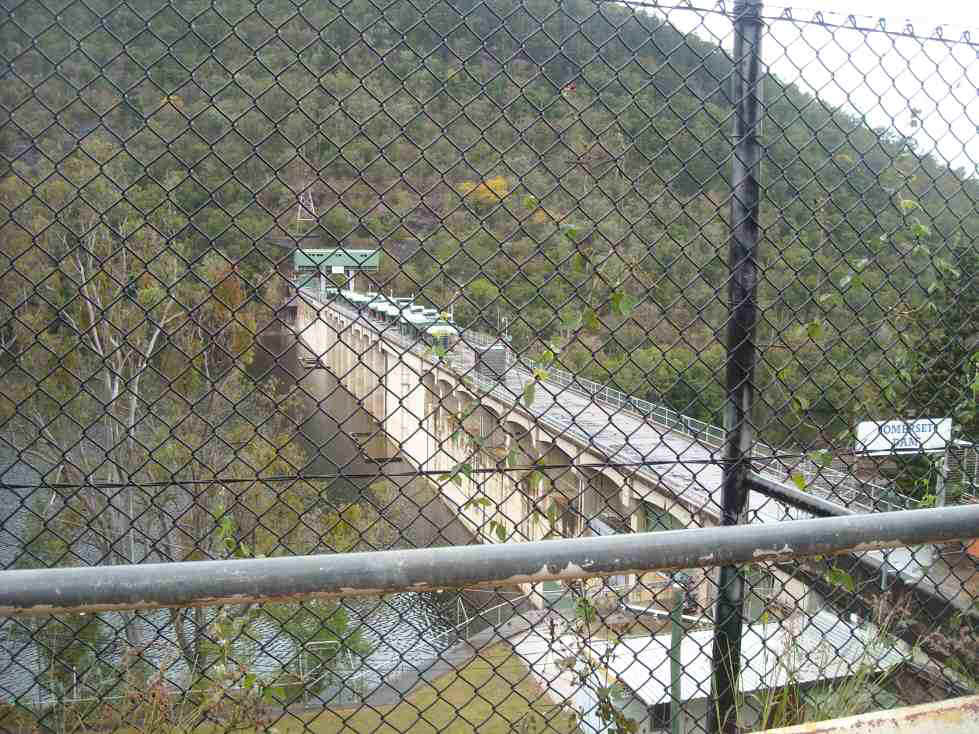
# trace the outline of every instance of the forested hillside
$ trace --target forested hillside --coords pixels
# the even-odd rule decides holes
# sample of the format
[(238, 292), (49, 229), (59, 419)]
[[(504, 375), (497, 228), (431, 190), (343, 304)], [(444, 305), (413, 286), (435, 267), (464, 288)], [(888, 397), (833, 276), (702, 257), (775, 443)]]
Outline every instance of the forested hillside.
[[(552, 349), (567, 368), (715, 422), (722, 397), (728, 200), (730, 59), (718, 46), (679, 31), (653, 13), (582, 1), (435, 2), (422, 14), (409, 2), (387, 5), (383, 18), (371, 2), (293, 4), (284, 0), (177, 3), (180, 11), (146, 0), (121, 5), (94, 0), (52, 14), (50, 3), (21, 2), (0, 31), (5, 67), (0, 87), (3, 120), (4, 293), (24, 293), (23, 301), (5, 297), (5, 321), (29, 306), (35, 328), (58, 328), (57, 310), (36, 294), (45, 272), (38, 246), (58, 259), (86, 232), (77, 212), (98, 183), (97, 220), (121, 232), (123, 222), (159, 232), (161, 244), (179, 239), (182, 257), (192, 264), (213, 249), (232, 261), (261, 297), (281, 250), (266, 241), (297, 234), (296, 198), (309, 190), (322, 228), (341, 244), (383, 246), (387, 287), (400, 294), (419, 293), (466, 325), (492, 331), (506, 318), (517, 348)], [(824, 441), (859, 418), (892, 415), (892, 400), (926, 411), (931, 367), (914, 362), (921, 340), (969, 339), (965, 333), (942, 339), (946, 310), (926, 306), (960, 289), (979, 223), (979, 184), (915, 149), (913, 141), (834, 108), (772, 76), (765, 80), (762, 320), (759, 419), (771, 441)], [(971, 362), (946, 364), (953, 395), (971, 383)]]

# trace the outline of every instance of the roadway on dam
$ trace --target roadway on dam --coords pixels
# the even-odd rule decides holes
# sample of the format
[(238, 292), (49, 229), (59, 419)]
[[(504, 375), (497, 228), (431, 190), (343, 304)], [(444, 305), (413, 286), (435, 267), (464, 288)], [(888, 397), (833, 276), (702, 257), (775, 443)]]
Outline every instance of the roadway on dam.
[[(722, 476), (721, 449), (707, 445), (685, 434), (660, 425), (625, 407), (606, 404), (574, 384), (562, 385), (548, 379), (538, 380), (531, 403), (526, 401), (525, 386), (534, 379), (532, 372), (510, 351), (511, 364), (501, 379), (492, 379), (476, 370), (476, 349), (494, 341), (491, 336), (466, 332), (447, 360), (454, 370), (480, 390), (527, 413), (548, 432), (570, 439), (613, 464), (624, 465), (617, 471), (626, 475), (635, 472), (646, 481), (637, 484), (650, 486), (649, 494), (656, 485), (694, 512), (718, 520), (720, 513), (720, 491)], [(420, 350), (418, 343), (403, 336), (395, 325), (374, 320), (337, 302), (316, 298), (322, 305), (333, 309), (355, 322), (367, 325), (386, 340), (408, 351)], [(805, 517), (803, 513), (757, 494), (751, 494), (748, 521), (770, 522)], [(575, 458), (583, 464), (594, 463), (595, 459), (583, 456)], [(635, 486), (633, 492), (642, 493), (641, 486)], [(304, 290), (306, 296), (316, 296)]]

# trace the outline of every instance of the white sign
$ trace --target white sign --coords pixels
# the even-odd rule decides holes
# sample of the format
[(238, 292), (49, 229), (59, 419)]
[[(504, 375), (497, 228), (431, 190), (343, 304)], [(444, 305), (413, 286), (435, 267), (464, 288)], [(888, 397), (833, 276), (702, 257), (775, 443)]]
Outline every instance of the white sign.
[(951, 418), (921, 418), (910, 420), (898, 420), (883, 422), (869, 421), (858, 423), (856, 449), (860, 453), (877, 454), (928, 452), (944, 451), (951, 439), (952, 423)]
[(332, 265), (331, 268), (331, 274), (344, 274), (345, 270), (343, 266)]

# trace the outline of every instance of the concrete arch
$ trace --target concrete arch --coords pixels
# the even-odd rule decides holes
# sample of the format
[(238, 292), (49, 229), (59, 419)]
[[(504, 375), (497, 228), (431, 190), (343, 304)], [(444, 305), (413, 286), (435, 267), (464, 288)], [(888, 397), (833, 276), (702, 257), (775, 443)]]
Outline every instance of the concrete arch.
[(539, 472), (547, 483), (546, 491), (559, 493), (563, 498), (569, 501), (575, 501), (580, 493), (581, 489), (580, 475), (574, 467), (575, 461), (573, 457), (556, 445), (542, 441), (539, 443), (540, 455), (538, 463), (541, 467)]
[[(534, 465), (538, 458), (538, 453), (533, 441), (531, 432), (521, 425), (509, 420), (503, 420), (502, 429), (506, 436), (510, 464), (514, 466), (525, 467)], [(520, 481), (528, 474), (530, 470), (522, 469), (511, 473), (515, 481)]]
[(541, 441), (539, 447), (541, 454), (539, 461), (542, 487), (537, 490), (542, 509), (547, 514), (555, 504), (558, 512), (558, 526), (556, 530), (564, 537), (575, 537), (581, 535), (584, 528), (583, 516), (581, 512), (582, 492), (582, 477), (574, 467), (574, 458), (560, 447), (552, 443)]
[(538, 435), (538, 446), (542, 456), (553, 452), (557, 459), (546, 463), (563, 463), (575, 465), (589, 460), (585, 451), (575, 444), (550, 435), (541, 431)]
[(493, 401), (494, 408), (500, 415), (503, 422), (520, 426), (524, 432), (529, 432), (535, 425), (534, 421), (515, 410), (510, 406), (501, 405), (499, 402)]
[(509, 437), (504, 428), (500, 415), (491, 407), (482, 402), (478, 408), (480, 437), (483, 450), (496, 461), (503, 460), (506, 456), (509, 445)]
[(436, 380), (430, 372), (422, 375), (421, 380), (421, 384), (424, 391), (423, 410), (423, 423), (428, 431), (434, 436), (438, 435), (442, 429), (439, 422), (444, 418), (440, 397), (437, 390)]
[(529, 427), (520, 422), (513, 420), (513, 416), (509, 415), (501, 421), (501, 427), (511, 438), (511, 440), (516, 440), (525, 436), (529, 437), (530, 429)]
[(426, 407), (427, 411), (433, 415), (433, 426), (437, 436), (448, 435), (447, 417), (457, 412), (457, 401), (450, 400), (453, 389), (453, 385), (440, 377), (438, 373), (433, 373), (426, 374), (426, 378), (431, 377), (432, 383), (427, 396), (428, 400)]
[(439, 396), (447, 396), (451, 395), (454, 389), (454, 384), (441, 377), (437, 377), (435, 381), (436, 392), (437, 392)]
[(440, 395), (438, 399), (443, 410), (452, 415), (457, 415), (461, 413), (463, 408), (466, 403), (458, 393), (451, 392), (447, 394)]
[(479, 401), (478, 396), (468, 388), (460, 385), (457, 385), (452, 392), (461, 396), (466, 400), (474, 403)]
[(539, 434), (538, 442), (543, 453), (553, 448), (568, 456), (573, 464), (595, 462), (595, 458), (591, 457), (588, 451), (577, 444), (561, 436), (554, 436), (541, 430)]
[(623, 485), (601, 470), (585, 468), (580, 468), (584, 486), (581, 508), (586, 520), (599, 519), (620, 532), (628, 532), (631, 528), (630, 516), (632, 511), (623, 500)]
[(501, 424), (501, 416), (499, 412), (491, 406), (486, 404), (485, 401), (481, 403), (481, 408), (488, 416), (492, 417), (497, 425)]
[(485, 437), (487, 424), (492, 420), (476, 397), (465, 391), (457, 391), (461, 404), (461, 410), (463, 418), (463, 427), (468, 438), (475, 446), (481, 443)]
[[(697, 513), (693, 512), (672, 496), (672, 493), (665, 491), (653, 484), (642, 481), (642, 491), (637, 491), (639, 488), (638, 484), (633, 491), (634, 503), (637, 507), (637, 512), (642, 515), (639, 523), (640, 529), (655, 529), (646, 527), (646, 516), (645, 505), (649, 505), (660, 513), (667, 513), (677, 522), (680, 527), (699, 527), (705, 525)], [(657, 529), (666, 529), (662, 526)]]
[(579, 456), (579, 468), (584, 472), (600, 475), (620, 488), (625, 486), (627, 482), (625, 475), (619, 471), (611, 467), (605, 466), (598, 466), (590, 467), (581, 465), (612, 463), (612, 459), (602, 454), (589, 451), (583, 451)]

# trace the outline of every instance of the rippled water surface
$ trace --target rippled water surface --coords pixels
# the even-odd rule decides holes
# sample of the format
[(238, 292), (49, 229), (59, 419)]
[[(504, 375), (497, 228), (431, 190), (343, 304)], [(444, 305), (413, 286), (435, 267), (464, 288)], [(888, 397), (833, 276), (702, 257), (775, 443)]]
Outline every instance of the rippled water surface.
[[(309, 372), (298, 369), (291, 334), (262, 335), (263, 347), (251, 368), (258, 375), (274, 375), (279, 382), (296, 381), (306, 395), (299, 409), (302, 413), (302, 439), (312, 459), (306, 472), (325, 475), (347, 467), (351, 472), (364, 465), (355, 445), (345, 434), (367, 429), (367, 417), (347, 392), (324, 370)], [(443, 635), (449, 623), (436, 606), (434, 595), (406, 593), (377, 598), (352, 599), (345, 602), (353, 626), (358, 626), (371, 651), (346, 674), (369, 691), (383, 675), (399, 670), (423, 667), (452, 641)], [(29, 634), (31, 621), (1, 620), (0, 625), (0, 700), (19, 698), (25, 702), (48, 699), (38, 651)], [(10, 568), (24, 549), (25, 536), (30, 532), (29, 509), (45, 502), (44, 490), (0, 488), (0, 568)], [(257, 670), (273, 672), (294, 655), (291, 641), (271, 622), (257, 624), (252, 631), (259, 648), (254, 663)], [(163, 666), (176, 658), (176, 639), (166, 611), (140, 614), (143, 637), (153, 641), (143, 656)], [(38, 471), (16, 458), (16, 454), (0, 445), (0, 476), (5, 484), (35, 485), (40, 477)], [(124, 642), (120, 633), (116, 645), (109, 645), (101, 656), (108, 663), (117, 662)], [(364, 487), (352, 482), (337, 488), (348, 499), (353, 499)], [(178, 680), (187, 674), (178, 662), (170, 667), (170, 677)], [(108, 627), (121, 628), (119, 615), (102, 615)]]

